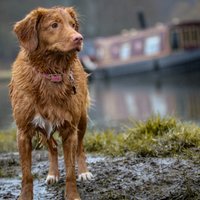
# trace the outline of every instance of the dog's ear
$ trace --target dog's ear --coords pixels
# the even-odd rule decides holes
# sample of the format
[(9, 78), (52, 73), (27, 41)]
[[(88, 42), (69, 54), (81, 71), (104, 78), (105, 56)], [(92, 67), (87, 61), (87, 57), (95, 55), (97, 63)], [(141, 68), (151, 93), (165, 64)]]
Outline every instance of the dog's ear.
[(38, 37), (37, 26), (42, 15), (42, 9), (38, 8), (39, 9), (34, 10), (27, 15), (24, 19), (16, 23), (13, 29), (17, 36), (21, 46), (25, 48), (28, 51), (33, 51), (37, 49), (38, 45)]
[(68, 12), (74, 20), (75, 22), (75, 30), (78, 31), (79, 31), (79, 24), (78, 19), (78, 15), (76, 11), (73, 7), (71, 7), (67, 8), (67, 10)]

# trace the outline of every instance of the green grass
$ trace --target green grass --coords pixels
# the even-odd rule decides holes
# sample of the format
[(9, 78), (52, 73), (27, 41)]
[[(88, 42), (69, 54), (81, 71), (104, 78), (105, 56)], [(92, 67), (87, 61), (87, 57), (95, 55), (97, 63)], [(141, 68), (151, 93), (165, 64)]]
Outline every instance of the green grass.
[(15, 151), (17, 150), (16, 137), (16, 130), (12, 129), (13, 130), (1, 131), (0, 132), (0, 152), (10, 152)]
[(116, 133), (112, 130), (105, 132), (91, 133), (87, 134), (85, 140), (85, 144), (87, 151), (91, 152), (107, 154), (115, 156), (116, 155), (124, 155), (128, 152), (134, 152), (136, 155), (145, 157), (148, 156), (160, 157), (174, 156), (182, 154), (189, 157), (195, 157), (199, 155), (200, 141), (200, 127), (195, 124), (186, 122), (182, 122), (173, 117), (168, 117), (162, 118), (159, 116), (151, 116), (148, 120), (144, 122), (140, 121), (135, 121), (131, 127), (126, 129), (123, 133)]
[[(132, 152), (139, 156), (146, 157), (150, 156), (157, 157), (171, 157), (179, 155), (184, 155), (185, 157), (199, 159), (200, 161), (200, 127), (196, 124), (188, 122), (183, 122), (179, 120), (174, 117), (166, 117), (162, 118), (159, 116), (151, 116), (148, 120), (144, 121), (134, 121), (131, 126), (127, 128), (122, 132), (118, 133), (112, 130), (108, 130), (103, 132), (95, 132), (87, 133), (84, 140), (85, 148), (88, 153), (98, 153), (106, 155), (117, 156), (123, 156), (128, 152)], [(0, 152), (12, 151), (16, 151), (16, 143), (15, 134), (12, 130), (10, 133), (0, 133)]]

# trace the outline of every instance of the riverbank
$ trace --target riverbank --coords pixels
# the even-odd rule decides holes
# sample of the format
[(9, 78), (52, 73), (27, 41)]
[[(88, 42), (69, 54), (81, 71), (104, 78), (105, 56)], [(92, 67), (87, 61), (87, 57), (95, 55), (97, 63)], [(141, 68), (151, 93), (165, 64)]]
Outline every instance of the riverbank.
[[(149, 118), (146, 122), (133, 122), (133, 126), (125, 129), (121, 132), (109, 131), (101, 133), (87, 133), (85, 140), (85, 146), (88, 153), (88, 162), (90, 171), (95, 175), (94, 179), (90, 182), (82, 182), (78, 183), (78, 189), (83, 200), (140, 200), (170, 200), (174, 199), (179, 200), (185, 199), (190, 200), (200, 200), (200, 194), (200, 128), (195, 124), (180, 121), (172, 117), (162, 118), (158, 116)], [(34, 177), (34, 186), (35, 200), (52, 199), (57, 199), (62, 200), (64, 192), (64, 179), (65, 175), (63, 158), (61, 152), (59, 159), (59, 167), (61, 174), (60, 182), (53, 186), (45, 186), (45, 180), (48, 169), (48, 156), (47, 151), (41, 150), (33, 150), (33, 165), (32, 170)], [(20, 191), (20, 183), (21, 173), (19, 163), (19, 157), (18, 153), (6, 153), (5, 149), (6, 135), (2, 133), (4, 139), (0, 138), (0, 149), (4, 143), (4, 153), (0, 153), (0, 184), (5, 186), (0, 188), (0, 199), (16, 199)], [(12, 142), (6, 147), (15, 150), (14, 143), (14, 131), (10, 132)], [(35, 148), (37, 142), (34, 141)]]
[[(94, 180), (85, 182), (78, 182), (78, 187), (82, 200), (162, 200), (173, 200), (171, 199), (181, 200), (185, 199), (190, 200), (200, 200), (200, 189), (199, 185), (200, 175), (199, 164), (192, 160), (185, 160), (181, 158), (156, 158), (150, 157), (146, 158), (140, 157), (135, 157), (134, 154), (127, 154), (126, 156), (113, 158), (90, 155), (88, 157), (88, 162), (90, 170), (94, 175)], [(33, 165), (32, 170), (34, 177), (34, 199), (37, 200), (55, 199), (62, 200), (63, 198), (65, 181), (64, 180), (65, 175), (63, 158), (59, 157), (59, 166), (61, 177), (58, 183), (52, 186), (46, 186), (45, 179), (48, 171), (47, 153), (41, 152), (33, 152)], [(0, 199), (7, 199), (11, 200), (16, 199), (20, 192), (20, 169), (19, 165), (18, 154), (4, 154), (0, 160), (1, 165), (4, 169), (1, 175)]]

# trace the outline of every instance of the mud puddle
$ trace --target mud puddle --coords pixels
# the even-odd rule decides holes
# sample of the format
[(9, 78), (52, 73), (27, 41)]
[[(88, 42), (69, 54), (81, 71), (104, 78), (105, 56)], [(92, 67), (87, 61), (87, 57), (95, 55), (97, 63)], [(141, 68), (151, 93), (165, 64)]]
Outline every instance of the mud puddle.
[[(86, 182), (78, 182), (78, 187), (82, 200), (131, 200), (183, 200), (181, 199), (190, 200), (200, 200), (200, 169), (199, 162), (197, 163), (191, 160), (184, 160), (176, 158), (138, 158), (128, 154), (126, 157), (113, 158), (115, 159), (89, 155), (88, 160), (90, 170), (95, 176), (94, 180)], [(62, 200), (64, 192), (64, 178), (65, 174), (63, 160), (62, 156), (59, 160), (59, 164), (61, 177), (58, 183), (52, 186), (45, 186), (45, 179), (48, 171), (47, 152), (33, 152), (33, 164), (32, 171), (35, 178), (34, 181), (34, 200)], [(0, 154), (0, 199), (7, 199), (12, 200), (17, 199), (20, 191), (20, 177), (21, 179), (18, 154)]]

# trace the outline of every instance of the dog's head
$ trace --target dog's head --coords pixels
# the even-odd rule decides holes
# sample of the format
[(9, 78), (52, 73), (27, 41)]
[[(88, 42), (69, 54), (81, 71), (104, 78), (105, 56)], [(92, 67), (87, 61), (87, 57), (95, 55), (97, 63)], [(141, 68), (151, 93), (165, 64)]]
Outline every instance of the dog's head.
[(72, 7), (65, 8), (61, 7), (47, 9), (43, 8), (39, 8), (31, 12), (22, 20), (16, 23), (14, 27), (14, 31), (18, 38), (21, 46), (27, 51), (32, 52), (38, 50), (45, 50), (63, 52), (65, 53), (73, 51), (80, 51), (82, 48), (83, 38), (79, 31), (79, 25), (76, 12)]

